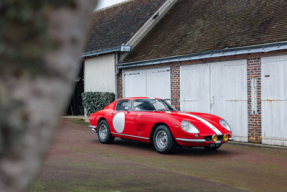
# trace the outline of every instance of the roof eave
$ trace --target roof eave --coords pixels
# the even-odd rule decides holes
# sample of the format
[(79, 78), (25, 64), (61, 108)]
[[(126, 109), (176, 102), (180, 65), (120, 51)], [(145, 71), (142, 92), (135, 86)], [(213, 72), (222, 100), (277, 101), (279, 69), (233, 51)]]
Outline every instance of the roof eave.
[(123, 44), (120, 46), (118, 46), (104, 49), (88, 52), (82, 53), (84, 54), (80, 56), (81, 58), (84, 57), (91, 57), (100, 55), (104, 54), (115, 53), (119, 52), (123, 53), (127, 52), (127, 53), (131, 51), (131, 47), (127, 45)]
[(120, 52), (121, 48), (121, 46), (115, 46), (117, 47), (113, 47), (99, 50), (87, 52), (83, 53), (80, 57), (82, 58), (83, 57), (91, 57), (99, 55), (111, 53)]
[(132, 62), (120, 63), (118, 64), (118, 68), (126, 68), (138, 66), (142, 66), (160, 64), (168, 63), (172, 62), (187, 61), (202, 59), (214, 58), (218, 57), (229, 56), (240, 55), (245, 54), (265, 52), (275, 51), (282, 50), (286, 50), (287, 48), (287, 42), (275, 42), (277, 43), (272, 43), (256, 45), (240, 47), (232, 48), (227, 48), (219, 50), (216, 50), (204, 52), (185, 55), (163, 58), (148, 60)]

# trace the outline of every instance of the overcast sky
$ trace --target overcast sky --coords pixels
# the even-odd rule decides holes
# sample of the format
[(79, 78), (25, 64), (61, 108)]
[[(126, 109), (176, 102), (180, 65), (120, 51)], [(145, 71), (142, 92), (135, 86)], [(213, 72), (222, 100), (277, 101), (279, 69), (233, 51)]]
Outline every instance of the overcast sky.
[(99, 0), (98, 5), (96, 8), (96, 10), (99, 9), (110, 6), (114, 4), (116, 4), (124, 1), (126, 0)]

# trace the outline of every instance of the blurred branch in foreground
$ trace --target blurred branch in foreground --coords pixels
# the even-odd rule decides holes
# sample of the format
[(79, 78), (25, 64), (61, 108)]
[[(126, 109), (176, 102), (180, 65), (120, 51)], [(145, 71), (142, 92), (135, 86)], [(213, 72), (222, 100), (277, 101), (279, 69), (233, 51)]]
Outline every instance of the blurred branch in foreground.
[(79, 68), (79, 57), (85, 44), (86, 36), (90, 22), (90, 18), (97, 3), (97, 0), (65, 0), (61, 1), (49, 0), (33, 0), (29, 1), (15, 0), (4, 0), (0, 2), (0, 191), (10, 192), (21, 191), (25, 190), (33, 179), (41, 163), (43, 157), (50, 144), (61, 113), (67, 103), (70, 94), (72, 90), (73, 81)]

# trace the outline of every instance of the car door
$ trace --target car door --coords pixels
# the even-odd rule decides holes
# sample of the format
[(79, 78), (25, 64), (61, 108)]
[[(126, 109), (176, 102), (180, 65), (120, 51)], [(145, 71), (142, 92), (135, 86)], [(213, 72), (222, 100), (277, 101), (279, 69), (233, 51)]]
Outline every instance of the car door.
[(150, 137), (150, 132), (155, 121), (154, 119), (155, 115), (154, 111), (153, 113), (154, 108), (150, 105), (149, 100), (145, 99), (139, 99), (133, 101), (133, 110), (134, 110), (136, 114), (135, 119), (134, 134), (141, 137), (148, 138)]
[(110, 121), (111, 133), (114, 134), (130, 136), (134, 136), (133, 131), (135, 121), (135, 117), (136, 113), (131, 110), (131, 100), (127, 99), (123, 99), (125, 100), (118, 100), (116, 106), (115, 111), (111, 112), (109, 117)]

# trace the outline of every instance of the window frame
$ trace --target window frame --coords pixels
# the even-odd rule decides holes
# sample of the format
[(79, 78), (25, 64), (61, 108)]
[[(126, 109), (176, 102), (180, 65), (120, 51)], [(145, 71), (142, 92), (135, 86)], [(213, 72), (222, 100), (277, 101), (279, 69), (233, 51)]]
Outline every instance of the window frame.
[[(151, 99), (146, 99), (142, 98), (144, 99), (136, 99), (132, 101), (132, 110), (136, 112), (152, 112), (157, 110), (135, 110), (134, 107), (134, 102), (138, 100), (153, 100)], [(163, 99), (154, 99), (157, 100), (161, 100), (165, 102), (165, 104), (166, 104), (173, 109), (175, 110), (173, 111), (178, 111), (174, 108), (167, 102)], [(172, 111), (174, 110), (170, 110), (168, 111)]]
[(127, 111), (125, 110), (117, 110), (118, 105), (119, 101), (129, 101), (130, 107), (128, 111), (131, 111), (132, 107), (132, 104), (130, 99), (120, 99), (122, 100), (118, 100), (115, 108), (115, 111)]

